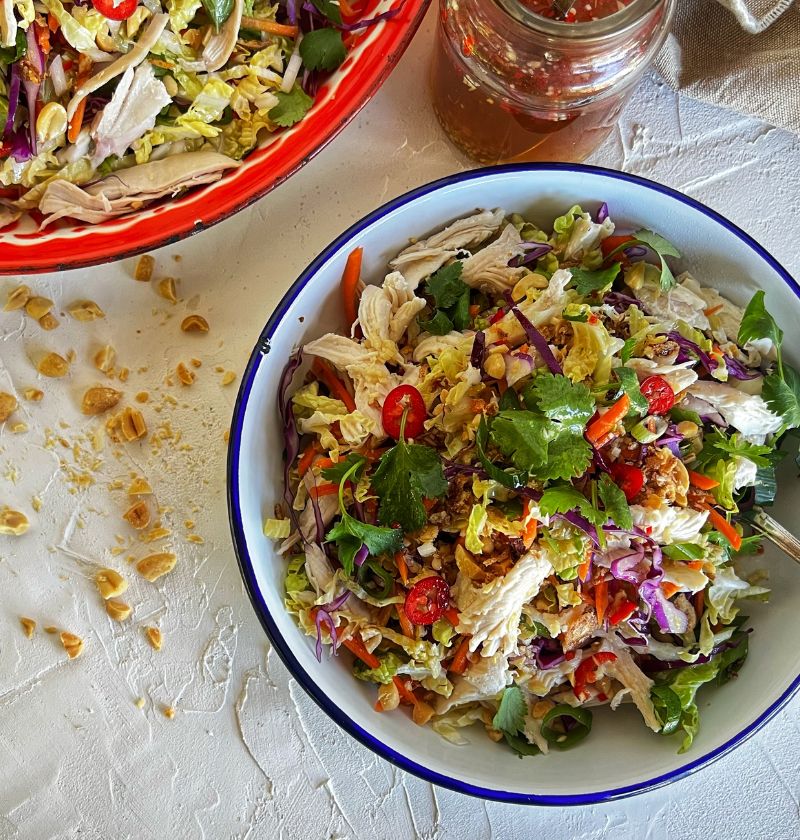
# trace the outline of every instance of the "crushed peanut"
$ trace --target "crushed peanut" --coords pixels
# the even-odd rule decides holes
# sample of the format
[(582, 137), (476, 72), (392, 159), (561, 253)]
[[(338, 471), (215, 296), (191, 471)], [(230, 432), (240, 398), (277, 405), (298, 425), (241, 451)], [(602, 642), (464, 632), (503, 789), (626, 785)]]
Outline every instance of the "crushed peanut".
[(11, 433), (18, 434), (22, 433), (27, 432), (29, 427), (26, 423), (22, 422), (16, 422), (11, 428)]
[(198, 314), (193, 314), (188, 316), (181, 322), (181, 329), (185, 332), (201, 332), (205, 333), (209, 331), (209, 325), (206, 319)]
[(176, 566), (176, 556), (172, 553), (164, 552), (147, 556), (139, 561), (136, 566), (137, 571), (150, 582), (154, 582), (171, 571)]
[(176, 374), (180, 382), (185, 386), (191, 385), (195, 380), (196, 376), (193, 372), (189, 370), (183, 362), (180, 362), (176, 368)]
[(149, 282), (152, 278), (155, 265), (155, 259), (149, 255), (142, 255), (138, 261), (134, 275), (134, 279), (141, 282)]
[(60, 638), (62, 645), (67, 653), (69, 659), (75, 659), (79, 657), (83, 650), (83, 640), (75, 634), (64, 631), (60, 633)]
[(20, 512), (6, 507), (0, 510), (0, 535), (13, 536), (19, 536), (23, 534), (28, 530), (30, 523), (26, 516)]
[(39, 296), (33, 296), (28, 299), (25, 305), (25, 312), (31, 317), (38, 320), (50, 313), (54, 305), (53, 301), (47, 298)]
[(195, 368), (199, 368), (203, 365), (201, 360), (196, 358), (192, 358), (190, 361), (191, 365)]
[(49, 331), (57, 328), (60, 322), (51, 313), (47, 313), (37, 320), (42, 329)]
[(106, 600), (117, 597), (126, 591), (128, 587), (128, 582), (116, 571), (112, 569), (106, 568), (97, 572), (95, 576), (95, 582), (102, 597)]
[(157, 651), (160, 651), (162, 647), (163, 639), (161, 631), (155, 627), (149, 626), (145, 628), (145, 634), (152, 648)]
[(236, 374), (232, 371), (226, 371), (223, 376), (221, 382), (222, 386), (226, 386), (232, 383), (237, 379)]
[(29, 639), (33, 637), (36, 627), (36, 621), (30, 618), (26, 617), (20, 617), (20, 623), (23, 629), (25, 636)]
[(146, 528), (150, 522), (151, 516), (150, 511), (147, 505), (144, 501), (139, 501), (132, 506), (123, 514), (123, 518), (135, 529), (140, 530)]
[(142, 414), (137, 408), (126, 407), (118, 417), (120, 431), (126, 441), (131, 442), (143, 438), (147, 433), (147, 427)]
[(127, 367), (122, 367), (118, 372), (118, 377), (121, 382), (126, 382), (128, 379), (130, 371)]
[(119, 600), (113, 599), (106, 601), (106, 613), (114, 620), (120, 622), (124, 621), (131, 615), (132, 609), (129, 605)]
[(26, 285), (21, 285), (10, 291), (8, 295), (6, 303), (4, 307), (4, 311), (16, 311), (24, 308), (31, 296), (31, 289)]
[(29, 401), (38, 402), (43, 399), (44, 393), (42, 390), (34, 388), (26, 388), (22, 393), (24, 399)]
[(147, 495), (152, 493), (152, 489), (147, 480), (141, 477), (138, 477), (133, 480), (128, 488), (127, 492), (129, 496), (138, 495)]
[(175, 709), (171, 706), (167, 706), (163, 708), (163, 715), (168, 719), (172, 720), (175, 716)]
[(147, 543), (154, 542), (170, 536), (171, 532), (169, 529), (165, 528), (158, 523), (154, 528), (140, 537), (141, 541)]
[(107, 411), (116, 406), (122, 396), (122, 393), (112, 388), (103, 386), (97, 386), (88, 389), (84, 394), (82, 402), (82, 412), (86, 415), (98, 415)]
[(178, 302), (176, 291), (175, 279), (172, 277), (164, 277), (158, 282), (157, 291), (161, 297), (174, 304)]
[(113, 369), (116, 357), (116, 353), (113, 347), (106, 345), (96, 352), (94, 359), (95, 367), (102, 372), (109, 374)]
[(58, 632), (58, 628), (55, 626), (49, 625), (51, 626), (46, 626), (43, 628), (46, 633), (52, 635)]
[(36, 369), (43, 375), (52, 378), (59, 378), (65, 376), (69, 370), (69, 362), (63, 357), (55, 352), (50, 352), (43, 357), (39, 362)]
[(5, 392), (0, 392), (0, 422), (5, 422), (13, 412), (17, 409), (18, 405), (16, 398), (12, 394)]
[(68, 306), (67, 311), (74, 319), (84, 322), (91, 321), (105, 317), (104, 311), (100, 308), (98, 304), (90, 300), (78, 300)]
[(134, 705), (139, 709), (143, 709), (145, 705), (145, 701), (143, 697), (139, 697), (134, 701)]
[(148, 402), (149, 398), (149, 393), (145, 391), (136, 393), (135, 398), (136, 402), (143, 404)]
[(223, 434), (223, 439), (225, 443), (228, 443), (229, 441), (230, 434), (230, 430), (226, 430)]

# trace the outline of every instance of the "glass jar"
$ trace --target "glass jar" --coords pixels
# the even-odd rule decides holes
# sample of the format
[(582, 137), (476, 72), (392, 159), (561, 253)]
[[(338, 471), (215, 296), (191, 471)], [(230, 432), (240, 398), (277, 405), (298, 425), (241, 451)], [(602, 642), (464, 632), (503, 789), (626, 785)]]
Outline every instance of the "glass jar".
[[(588, 22), (550, 19), (532, 10), (543, 6), (541, 0), (440, 0), (441, 10), (432, 71), (432, 92), (435, 111), (446, 133), (463, 152), (481, 163), (540, 161), (582, 161), (609, 135), (630, 95), (666, 37), (677, 0), (621, 0), (613, 6), (619, 10), (608, 15), (608, 2), (602, 3), (606, 16)], [(548, 4), (555, 9), (571, 6), (562, 0)], [(587, 10), (593, 3), (577, 0)]]

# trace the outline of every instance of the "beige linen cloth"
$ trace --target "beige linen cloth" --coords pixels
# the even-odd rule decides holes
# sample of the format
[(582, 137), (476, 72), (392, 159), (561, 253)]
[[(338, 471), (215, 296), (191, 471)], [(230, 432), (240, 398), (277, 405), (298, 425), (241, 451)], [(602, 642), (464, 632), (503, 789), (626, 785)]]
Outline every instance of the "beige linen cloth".
[(672, 31), (656, 61), (657, 69), (670, 85), (692, 97), (760, 118), (775, 125), (800, 134), (800, 0), (678, 0)]

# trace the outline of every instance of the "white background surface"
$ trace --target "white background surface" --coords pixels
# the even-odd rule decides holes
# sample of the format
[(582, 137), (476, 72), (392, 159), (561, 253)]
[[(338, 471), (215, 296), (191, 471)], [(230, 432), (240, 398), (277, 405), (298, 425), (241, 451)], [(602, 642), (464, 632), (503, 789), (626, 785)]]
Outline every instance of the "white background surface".
[[(336, 838), (474, 840), (481, 838), (797, 838), (800, 834), (800, 736), (797, 700), (739, 749), (701, 773), (658, 791), (613, 804), (566, 810), (519, 808), (468, 799), (402, 774), (339, 731), (305, 696), (270, 649), (241, 585), (229, 535), (225, 497), (225, 441), (237, 385), (223, 387), (216, 366), (241, 373), (261, 328), (281, 295), (310, 259), (349, 224), (384, 201), (417, 185), (467, 167), (442, 136), (430, 109), (421, 71), (429, 58), (433, 12), (396, 72), (355, 122), (300, 173), (252, 209), (192, 239), (157, 253), (157, 276), (176, 276), (181, 303), (173, 307), (132, 277), (135, 261), (25, 281), (63, 308), (77, 298), (93, 298), (108, 316), (89, 325), (65, 319), (49, 334), (16, 313), (0, 313), (0, 391), (37, 386), (46, 392), (42, 403), (22, 403), (14, 421), (29, 425), (24, 434), (0, 429), (0, 502), (25, 511), (33, 524), (25, 537), (0, 539), (0, 838)], [(800, 139), (751, 120), (680, 98), (650, 77), (638, 92), (614, 136), (589, 161), (653, 178), (706, 202), (754, 235), (796, 276), (800, 275), (796, 220), (800, 211)], [(127, 403), (141, 390), (151, 397), (141, 408), (157, 441), (93, 449), (85, 435), (102, 423), (78, 412), (83, 390), (101, 381), (90, 356), (103, 343), (111, 343), (132, 376), (123, 386)], [(129, 504), (124, 489), (134, 471), (150, 480), (172, 537), (157, 545), (178, 554), (177, 570), (154, 586), (141, 579), (125, 560), (151, 552), (119, 517)], [(125, 625), (108, 620), (92, 581), (96, 568), (113, 565), (131, 580), (125, 598), (136, 610)], [(37, 378), (32, 362), (43, 348), (77, 354), (68, 379)], [(71, 663), (44, 624), (69, 630), (85, 638), (84, 656)], [(192, 387), (165, 383), (179, 361), (203, 360)], [(212, 324), (209, 335), (185, 335), (178, 324), (188, 312), (201, 312)], [(158, 624), (166, 638), (160, 654), (149, 649), (142, 632), (147, 624)], [(34, 640), (25, 639), (17, 622), (21, 614), (40, 622)], [(77, 489), (74, 476), (85, 470), (92, 478), (89, 487)], [(540, 762), (520, 762), (520, 772), (545, 772)], [(0, 300), (17, 282), (2, 279)], [(172, 721), (162, 715), (165, 704), (178, 710)], [(192, 531), (204, 539), (203, 545), (186, 541)], [(43, 500), (38, 514), (30, 504), (35, 494)]]

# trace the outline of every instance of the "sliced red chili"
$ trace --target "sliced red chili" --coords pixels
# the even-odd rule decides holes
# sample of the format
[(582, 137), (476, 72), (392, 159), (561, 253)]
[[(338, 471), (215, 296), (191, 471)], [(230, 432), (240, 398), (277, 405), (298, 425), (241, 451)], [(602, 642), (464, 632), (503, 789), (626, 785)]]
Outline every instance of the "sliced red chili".
[(424, 424), (427, 417), (427, 412), (423, 398), (420, 392), (412, 385), (400, 385), (389, 392), (384, 401), (382, 412), (382, 422), (385, 431), (399, 441), (401, 433), (401, 423), (404, 411), (408, 410), (406, 419), (404, 432), (405, 438), (416, 438), (424, 432)]
[(617, 660), (616, 654), (606, 651), (600, 651), (583, 659), (575, 671), (574, 677), (575, 681), (573, 690), (576, 697), (583, 700), (587, 685), (595, 683), (597, 679), (597, 670), (599, 665)]
[(645, 476), (643, 470), (635, 466), (622, 462), (617, 462), (611, 465), (611, 475), (614, 481), (620, 488), (623, 492), (628, 502), (631, 502), (643, 488), (645, 481)]
[(641, 383), (640, 388), (641, 392), (649, 402), (649, 414), (664, 414), (672, 408), (675, 402), (675, 393), (667, 380), (660, 376), (654, 375), (646, 379)]
[(406, 597), (404, 608), (407, 616), (412, 623), (419, 625), (429, 625), (440, 619), (450, 607), (450, 587), (444, 579), (436, 576), (430, 576), (418, 581), (411, 589)]
[(608, 619), (611, 626), (616, 625), (630, 617), (637, 610), (637, 605), (631, 601), (625, 600), (612, 611)]
[(91, 0), (95, 9), (108, 19), (115, 20), (126, 20), (131, 17), (138, 5), (138, 0), (121, 0), (115, 5), (113, 0)]

